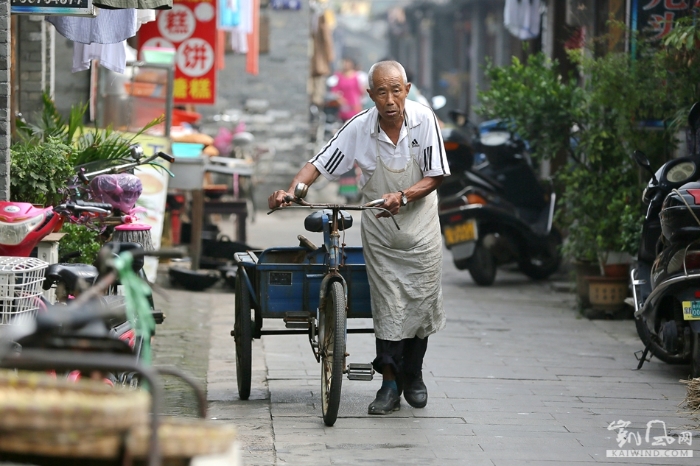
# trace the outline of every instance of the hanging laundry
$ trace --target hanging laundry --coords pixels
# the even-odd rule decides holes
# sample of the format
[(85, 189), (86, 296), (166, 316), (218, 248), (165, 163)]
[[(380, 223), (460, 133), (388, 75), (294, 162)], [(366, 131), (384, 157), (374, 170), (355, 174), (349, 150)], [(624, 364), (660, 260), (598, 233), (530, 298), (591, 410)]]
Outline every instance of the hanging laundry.
[(54, 16), (47, 16), (46, 20), (55, 26), (58, 33), (75, 42), (86, 44), (96, 43), (101, 44), (112, 44), (121, 42), (135, 35), (137, 31), (137, 15), (135, 9), (126, 9), (122, 10), (99, 10), (96, 17)]
[(139, 29), (142, 25), (156, 20), (156, 10), (141, 9), (137, 9), (137, 29)]
[(93, 0), (93, 5), (97, 7), (108, 9), (154, 9), (160, 10), (165, 9), (171, 9), (173, 4), (173, 0)]
[(219, 19), (219, 27), (230, 34), (230, 43), (232, 51), (236, 53), (247, 54), (249, 50), (249, 36), (252, 32), (253, 28), (253, 0), (219, 0), (219, 6), (220, 10)]
[(504, 10), (504, 25), (509, 32), (516, 37), (522, 40), (529, 40), (538, 37), (540, 33), (541, 19), (541, 4), (540, 0), (506, 0)]
[(218, 21), (219, 19), (219, 28), (225, 30), (230, 30), (239, 26), (240, 22), (240, 11), (238, 7), (238, 0), (218, 0), (219, 14)]
[(251, 24), (250, 32), (247, 37), (248, 44), (248, 48), (246, 64), (246, 72), (253, 75), (258, 75), (259, 71), (259, 14), (260, 0), (252, 0), (250, 20), (251, 20)]
[(316, 15), (315, 21), (312, 17), (312, 22), (311, 26), (312, 30), (311, 36), (312, 40), (311, 73), (311, 77), (327, 76), (331, 74), (331, 65), (334, 60), (334, 48), (332, 32), (328, 19), (328, 15), (323, 13)]
[(114, 44), (84, 44), (75, 42), (73, 52), (73, 62), (72, 71), (73, 73), (90, 69), (92, 60), (99, 60), (99, 64), (105, 68), (124, 75), (127, 58), (126, 57), (126, 41)]
[[(96, 43), (86, 44), (79, 42), (73, 42), (73, 62), (72, 71), (73, 73), (90, 69), (93, 60), (98, 60), (101, 66), (117, 73), (124, 74), (126, 67), (127, 58), (126, 47), (126, 40), (116, 43), (104, 44)], [(155, 20), (156, 16), (154, 10), (139, 10), (135, 12), (136, 16), (136, 29), (140, 28), (141, 25)]]

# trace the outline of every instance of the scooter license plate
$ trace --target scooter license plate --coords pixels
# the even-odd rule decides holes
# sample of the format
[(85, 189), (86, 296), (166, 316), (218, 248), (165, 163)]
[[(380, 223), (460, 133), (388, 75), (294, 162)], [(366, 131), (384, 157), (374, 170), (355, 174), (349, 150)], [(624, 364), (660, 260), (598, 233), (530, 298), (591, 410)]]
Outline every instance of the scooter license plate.
[(472, 219), (463, 223), (452, 226), (446, 226), (444, 229), (444, 234), (446, 245), (449, 246), (463, 242), (476, 240), (478, 237), (478, 231), (476, 221)]
[(700, 301), (683, 301), (682, 304), (683, 312), (683, 316), (684, 320), (700, 320)]

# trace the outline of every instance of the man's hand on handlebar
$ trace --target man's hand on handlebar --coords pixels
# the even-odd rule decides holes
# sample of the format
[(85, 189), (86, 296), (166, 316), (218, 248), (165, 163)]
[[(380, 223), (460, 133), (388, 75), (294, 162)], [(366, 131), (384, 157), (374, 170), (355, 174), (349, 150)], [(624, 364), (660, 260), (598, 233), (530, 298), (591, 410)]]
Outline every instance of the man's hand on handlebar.
[(283, 206), (288, 206), (291, 204), (290, 200), (294, 198), (293, 193), (290, 193), (283, 190), (276, 190), (268, 199), (268, 205), (270, 209), (274, 209)]
[[(382, 207), (390, 212), (394, 215), (398, 214), (400, 209), (401, 193), (385, 193), (382, 197), (385, 201)], [(376, 218), (389, 217), (387, 213), (383, 211), (377, 214), (376, 213)]]

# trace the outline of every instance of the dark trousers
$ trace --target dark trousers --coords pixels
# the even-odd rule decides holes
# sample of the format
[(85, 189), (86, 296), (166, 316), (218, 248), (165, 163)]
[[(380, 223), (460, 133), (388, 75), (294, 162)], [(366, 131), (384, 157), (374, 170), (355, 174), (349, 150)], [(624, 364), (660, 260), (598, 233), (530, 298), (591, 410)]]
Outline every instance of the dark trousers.
[(414, 378), (422, 375), (422, 365), (427, 346), (428, 338), (421, 339), (417, 337), (395, 341), (376, 339), (376, 357), (372, 364), (376, 372), (383, 373), (384, 366), (388, 365), (392, 367), (394, 374), (398, 375), (402, 374), (407, 378)]

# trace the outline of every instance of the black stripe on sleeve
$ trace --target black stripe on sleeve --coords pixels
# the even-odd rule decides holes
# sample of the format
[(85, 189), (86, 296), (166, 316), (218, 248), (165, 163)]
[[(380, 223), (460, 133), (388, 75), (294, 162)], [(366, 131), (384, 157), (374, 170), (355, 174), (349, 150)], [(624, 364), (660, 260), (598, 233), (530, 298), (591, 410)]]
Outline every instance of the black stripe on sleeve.
[(337, 148), (336, 149), (333, 154), (323, 167), (325, 168), (327, 172), (331, 166), (335, 163), (336, 159), (342, 155), (341, 151)]
[(432, 169), (432, 158), (433, 146), (429, 146), (425, 148), (423, 152), (424, 156), (424, 171), (428, 171)]
[[(443, 175), (446, 173), (445, 166), (446, 158), (445, 160), (446, 155), (444, 152), (444, 144), (438, 144), (440, 153), (440, 162)], [(434, 119), (435, 129), (438, 134), (440, 134), (440, 130), (438, 122), (436, 115), (432, 111)]]
[(331, 169), (326, 168), (329, 173), (329, 174), (333, 174), (340, 164), (343, 159), (345, 155), (341, 152), (338, 149), (338, 156), (337, 156), (335, 161), (330, 168)]
[(329, 141), (326, 145), (311, 161), (313, 163), (317, 161), (326, 151), (339, 136), (347, 126), (357, 118), (365, 114), (372, 109), (366, 109), (353, 117), (345, 123)]

